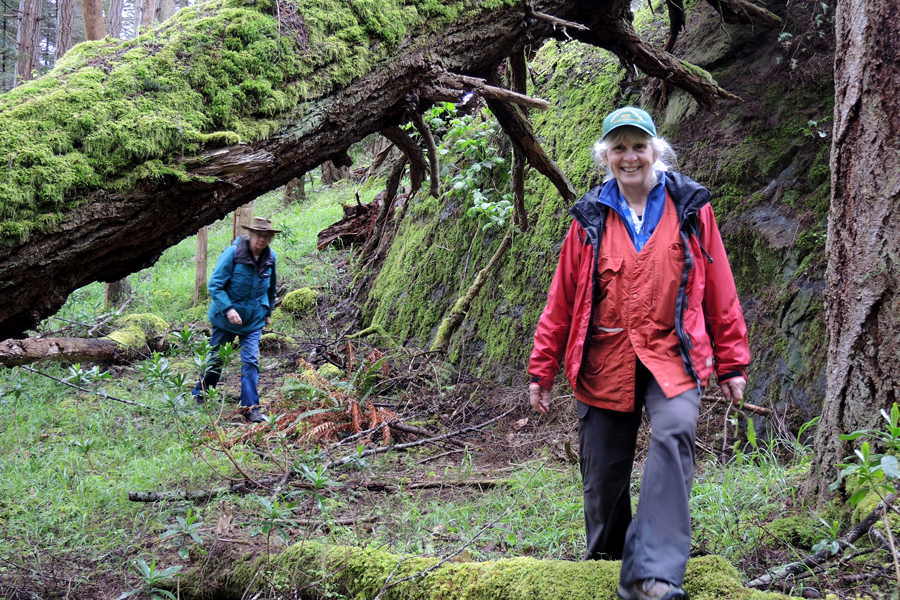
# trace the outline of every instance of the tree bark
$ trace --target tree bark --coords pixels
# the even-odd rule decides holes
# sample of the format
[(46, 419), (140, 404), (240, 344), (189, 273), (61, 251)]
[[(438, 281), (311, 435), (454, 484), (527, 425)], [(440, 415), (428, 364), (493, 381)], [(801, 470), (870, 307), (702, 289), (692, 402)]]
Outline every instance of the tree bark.
[(0, 365), (8, 367), (29, 364), (36, 362), (49, 360), (71, 362), (102, 360), (125, 360), (129, 358), (133, 359), (141, 355), (121, 346), (111, 339), (65, 338), (54, 338), (36, 339), (30, 338), (22, 340), (6, 340), (0, 343)]
[(16, 63), (14, 85), (17, 85), (24, 81), (31, 80), (39, 66), (37, 58), (40, 42), (40, 30), (41, 4), (40, 0), (20, 0), (19, 7), (19, 21), (16, 39), (16, 45), (19, 55), (19, 59)]
[(57, 32), (56, 39), (56, 51), (55, 60), (59, 61), (72, 46), (74, 39), (75, 5), (75, 0), (58, 0)]
[(892, 4), (875, 0), (840, 0), (836, 10), (835, 100), (831, 172), (831, 201), (827, 243), (826, 318), (829, 335), (828, 345), (826, 398), (815, 441), (814, 472), (805, 485), (806, 496), (825, 500), (828, 485), (836, 478), (838, 464), (849, 452), (849, 447), (838, 438), (839, 433), (882, 426), (879, 410), (900, 401), (900, 279), (897, 258), (900, 254), (900, 104), (896, 100), (896, 90), (900, 89), (900, 63), (890, 58), (900, 52), (900, 41), (895, 34), (900, 21)]
[(286, 184), (283, 202), (283, 206), (288, 206), (296, 202), (306, 200), (305, 179), (305, 174), (292, 180)]
[(85, 35), (87, 40), (98, 40), (103, 39), (106, 35), (106, 30), (103, 15), (102, 0), (82, 0), (82, 14), (84, 23)]
[(109, 9), (107, 16), (107, 26), (108, 34), (114, 38), (120, 38), (122, 28), (123, 20), (124, 0), (110, 0)]
[[(329, 160), (347, 161), (346, 148), (370, 134), (400, 125), (408, 109), (406, 97), (419, 91), (439, 92), (458, 101), (474, 90), (513, 52), (551, 37), (563, 39), (566, 34), (550, 21), (528, 17), (522, 5), (503, 5), (488, 9), (480, 5), (438, 30), (423, 26), (410, 31), (394, 55), (342, 86), (322, 91), (277, 116), (277, 125), (267, 137), (248, 143), (208, 142), (206, 148), (189, 153), (167, 149), (157, 162), (178, 172), (150, 178), (140, 175), (146, 164), (113, 167), (115, 176), (66, 192), (65, 202), (56, 201), (41, 211), (53, 213), (61, 206), (77, 206), (59, 214), (57, 225), (21, 238), (6, 237), (0, 251), (0, 339), (19, 335), (59, 309), (70, 292), (93, 281), (119, 278), (153, 264), (165, 249), (250, 201)], [(669, 77), (672, 84), (685, 88), (707, 107), (728, 93), (670, 56), (646, 45), (630, 28), (628, 1), (610, 0), (599, 5), (585, 0), (542, 0), (536, 8), (566, 20), (580, 22), (591, 31), (568, 32), (616, 52), (647, 73)], [(153, 55), (163, 48), (188, 60), (197, 43), (192, 39), (174, 36), (163, 26), (139, 41), (151, 83), (157, 66)], [(122, 77), (118, 69), (123, 42), (113, 41), (98, 49), (99, 64), (85, 62), (79, 69), (89, 70), (99, 87), (109, 85), (110, 95), (99, 102), (114, 106), (123, 100), (113, 94), (112, 77)], [(36, 89), (26, 97), (31, 110), (58, 106), (58, 88)], [(0, 162), (0, 181), (21, 180), (29, 176), (28, 166), (8, 164), (5, 156)], [(281, 33), (298, 37), (304, 29), (281, 10)], [(17, 110), (21, 107), (11, 102), (0, 105), (0, 124)], [(112, 185), (133, 175), (136, 183), (128, 189)], [(34, 124), (33, 137), (40, 138), (46, 125)], [(444, 88), (443, 82), (461, 81), (459, 89)], [(203, 81), (204, 93), (217, 93)], [(213, 10), (199, 5), (194, 11)], [(79, 147), (70, 150), (76, 158)], [(205, 51), (218, 52), (216, 45)], [(0, 126), (0, 140), (6, 133)]]
[(142, 5), (140, 24), (140, 29), (137, 33), (142, 33), (151, 27), (155, 19), (157, 7), (157, 0), (143, 0)]
[(105, 305), (107, 309), (117, 306), (122, 303), (131, 292), (131, 288), (126, 278), (113, 282), (107, 283), (105, 287)]
[(195, 261), (195, 284), (193, 300), (193, 305), (195, 306), (208, 297), (207, 277), (208, 263), (208, 227), (204, 226), (197, 232), (197, 249)]
[(159, 22), (163, 22), (167, 20), (175, 14), (176, 10), (176, 6), (174, 0), (160, 0), (159, 7)]
[(232, 242), (240, 236), (247, 234), (247, 230), (243, 227), (252, 223), (254, 202), (252, 201), (235, 210), (233, 214), (233, 235)]

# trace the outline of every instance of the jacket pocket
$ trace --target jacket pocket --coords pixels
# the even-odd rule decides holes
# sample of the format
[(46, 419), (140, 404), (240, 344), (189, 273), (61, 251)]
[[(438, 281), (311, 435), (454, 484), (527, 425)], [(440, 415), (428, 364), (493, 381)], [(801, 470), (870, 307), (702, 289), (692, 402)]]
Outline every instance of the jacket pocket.
[(609, 327), (614, 326), (621, 326), (623, 306), (622, 301), (622, 290), (624, 286), (622, 278), (623, 257), (601, 256), (598, 262), (597, 277), (597, 294), (596, 301), (598, 305), (595, 309), (594, 325)]
[(681, 243), (675, 242), (670, 245), (660, 259), (655, 261), (653, 289), (653, 302), (650, 313), (653, 320), (666, 327), (674, 327), (676, 304), (684, 267), (684, 247)]

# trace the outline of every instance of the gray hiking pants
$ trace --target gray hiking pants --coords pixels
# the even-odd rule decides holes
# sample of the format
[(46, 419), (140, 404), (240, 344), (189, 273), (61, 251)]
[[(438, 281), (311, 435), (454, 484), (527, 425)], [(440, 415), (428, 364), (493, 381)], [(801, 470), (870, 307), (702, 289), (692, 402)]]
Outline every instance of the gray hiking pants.
[[(623, 559), (620, 583), (628, 588), (636, 581), (653, 578), (681, 586), (690, 549), (690, 521), (689, 498), (695, 465), (695, 440), (700, 399), (699, 387), (668, 400), (649, 371), (638, 361), (636, 372), (636, 410), (631, 414), (596, 408), (578, 401), (580, 460), (583, 487), (587, 542), (586, 559)], [(636, 518), (632, 520), (629, 486), (642, 407), (646, 410), (651, 426), (651, 440), (642, 478)]]

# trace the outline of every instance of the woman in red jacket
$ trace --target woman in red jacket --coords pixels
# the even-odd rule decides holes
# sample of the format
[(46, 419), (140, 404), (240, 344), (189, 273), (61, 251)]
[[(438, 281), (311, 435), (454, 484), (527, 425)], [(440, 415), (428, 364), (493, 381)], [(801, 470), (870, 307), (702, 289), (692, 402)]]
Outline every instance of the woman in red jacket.
[[(695, 439), (701, 391), (714, 372), (725, 397), (739, 403), (746, 383), (745, 369), (750, 360), (746, 328), (728, 261), (709, 201), (710, 192), (687, 177), (669, 171), (664, 161), (675, 156), (668, 144), (658, 137), (649, 113), (627, 106), (607, 115), (594, 156), (609, 170), (605, 184), (588, 192), (570, 210), (573, 218), (535, 335), (530, 364), (530, 403), (539, 413), (548, 413), (552, 383), (564, 357), (566, 376), (575, 393), (579, 421), (580, 465), (583, 481), (588, 558), (623, 559), (618, 595), (625, 600), (687, 600), (681, 587), (690, 548), (689, 498), (695, 463)], [(642, 479), (636, 519), (632, 520), (629, 486), (642, 408), (651, 422), (652, 437)]]

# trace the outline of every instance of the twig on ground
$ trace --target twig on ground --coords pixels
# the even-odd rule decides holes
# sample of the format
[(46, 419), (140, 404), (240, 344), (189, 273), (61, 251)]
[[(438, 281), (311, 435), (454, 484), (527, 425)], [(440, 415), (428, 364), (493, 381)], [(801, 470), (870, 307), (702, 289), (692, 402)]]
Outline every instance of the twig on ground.
[(896, 500), (897, 495), (891, 494), (882, 502), (859, 523), (838, 539), (839, 545), (839, 550), (833, 553), (828, 547), (799, 561), (779, 567), (744, 584), (748, 588), (766, 587), (777, 581), (800, 573), (810, 568), (819, 566), (838, 555), (865, 533), (870, 530), (872, 526), (881, 516), (883, 511)]
[(506, 516), (513, 507), (518, 505), (518, 501), (522, 494), (528, 487), (533, 479), (542, 469), (545, 463), (541, 463), (518, 493), (514, 499), (503, 512), (476, 532), (458, 548), (435, 564), (424, 570), (393, 582), (390, 581), (393, 573), (388, 577), (374, 600), (380, 600), (384, 592), (404, 582), (423, 577), (439, 568), (460, 554), (485, 532)]
[(464, 447), (448, 451), (425, 458), (416, 462), (415, 464), (418, 465), (435, 460), (450, 455), (463, 452), (465, 451)]
[(19, 368), (41, 375), (69, 387), (88, 393), (96, 395), (103, 398), (112, 400), (129, 405), (136, 406), (143, 408), (150, 409), (151, 407), (143, 404), (115, 397), (105, 393), (102, 393), (79, 386), (53, 376), (33, 368), (23, 365), (19, 365)]

